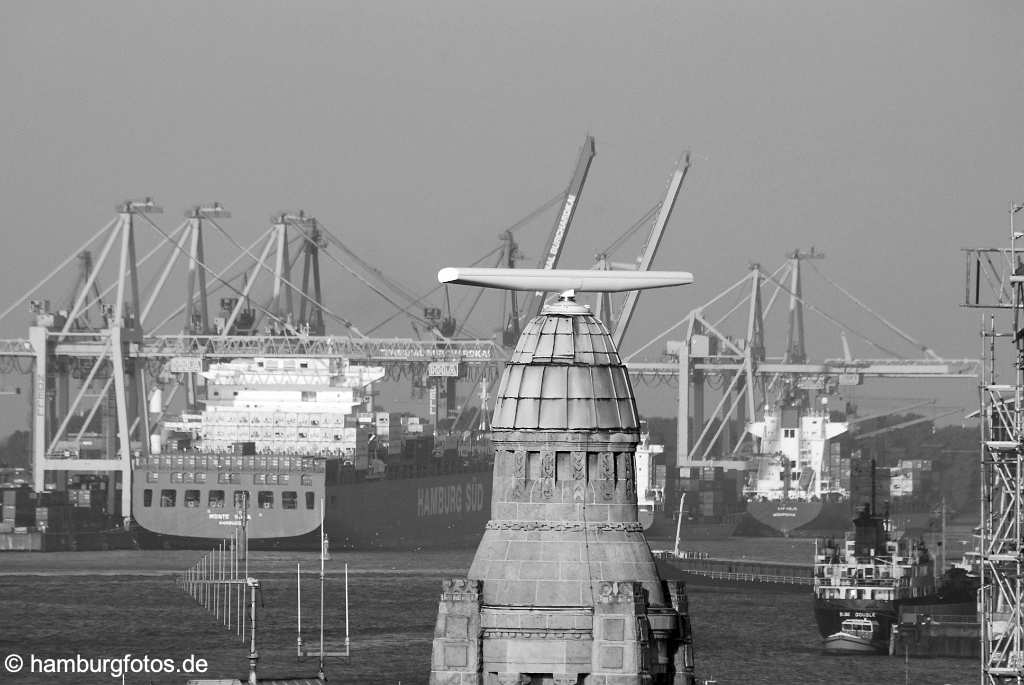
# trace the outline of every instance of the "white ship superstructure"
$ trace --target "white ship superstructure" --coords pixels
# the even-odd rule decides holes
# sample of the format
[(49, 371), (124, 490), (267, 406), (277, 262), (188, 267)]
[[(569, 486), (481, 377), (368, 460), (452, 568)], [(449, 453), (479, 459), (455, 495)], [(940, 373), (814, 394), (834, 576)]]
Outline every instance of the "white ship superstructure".
[(827, 411), (787, 408), (779, 409), (770, 405), (765, 408), (763, 420), (748, 423), (747, 430), (760, 441), (760, 447), (752, 465), (756, 464), (756, 468), (743, 492), (749, 499), (775, 501), (813, 501), (848, 498), (849, 490), (844, 481), (838, 444), (830, 441), (848, 431), (849, 423), (831, 421)]
[(184, 414), (179, 421), (165, 421), (164, 430), (194, 434), (197, 440), (195, 447), (207, 452), (229, 452), (238, 442), (254, 442), (257, 453), (295, 454), (354, 458), (360, 443), (355, 413), (365, 404), (364, 399), (367, 387), (384, 376), (384, 368), (352, 365), (346, 360), (311, 358), (281, 358), (263, 357), (212, 364), (202, 375), (206, 380), (205, 406), (200, 414)]
[(650, 443), (650, 434), (645, 431), (640, 433), (641, 441), (637, 446), (635, 454), (635, 478), (638, 507), (642, 521), (646, 518), (648, 527), (653, 519), (653, 511), (664, 509), (664, 478), (657, 479), (657, 467), (655, 463), (655, 455), (664, 453), (664, 445)]

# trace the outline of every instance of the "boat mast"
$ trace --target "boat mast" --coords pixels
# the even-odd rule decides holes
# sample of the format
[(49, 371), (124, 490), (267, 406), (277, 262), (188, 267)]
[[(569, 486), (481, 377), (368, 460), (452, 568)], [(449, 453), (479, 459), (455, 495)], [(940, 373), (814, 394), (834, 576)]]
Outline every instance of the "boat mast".
[(871, 516), (875, 516), (877, 512), (876, 503), (876, 461), (875, 457), (872, 457), (871, 462), (871, 471), (870, 478), (871, 488), (870, 511)]

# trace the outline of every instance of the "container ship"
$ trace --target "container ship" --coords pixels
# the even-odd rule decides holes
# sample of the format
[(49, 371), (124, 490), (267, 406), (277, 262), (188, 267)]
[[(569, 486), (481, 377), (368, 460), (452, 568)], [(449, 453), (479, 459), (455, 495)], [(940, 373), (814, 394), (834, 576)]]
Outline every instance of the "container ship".
[(202, 374), (206, 382), (199, 409), (162, 422), (160, 433), (152, 437), (149, 456), (133, 459), (133, 517), (140, 546), (151, 548), (201, 547), (226, 536), (245, 519), (247, 537), (254, 548), (318, 548), (321, 519), (334, 546), (368, 548), (414, 548), (471, 544), (479, 539), (489, 513), (491, 459), (485, 434), (466, 435), (435, 445), (432, 426), (415, 417), (371, 410), (371, 384), (384, 377), (384, 368), (350, 365), (346, 360), (263, 357), (213, 364)]
[(816, 546), (814, 565), (814, 608), (816, 620), (826, 651), (840, 653), (881, 653), (887, 651), (893, 627), (898, 624), (901, 611), (913, 606), (941, 607), (941, 614), (971, 616), (976, 610), (974, 595), (976, 588), (962, 582), (936, 583), (935, 563), (922, 541), (912, 541), (893, 532), (884, 518), (873, 514), (867, 504), (853, 521), (853, 531), (847, 533), (841, 545), (830, 539)]

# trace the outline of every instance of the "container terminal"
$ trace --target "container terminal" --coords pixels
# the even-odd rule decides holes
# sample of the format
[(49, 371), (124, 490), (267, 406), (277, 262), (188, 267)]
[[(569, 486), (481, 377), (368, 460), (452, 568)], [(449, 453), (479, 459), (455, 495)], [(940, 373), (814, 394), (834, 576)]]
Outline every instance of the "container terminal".
[[(370, 338), (325, 303), (320, 286), (320, 258), (345, 266), (327, 247), (349, 258), (352, 252), (316, 218), (302, 211), (275, 216), (269, 229), (219, 272), (205, 261), (205, 236), (231, 215), (218, 203), (190, 208), (178, 228), (166, 232), (151, 218), (163, 211), (150, 197), (118, 205), (115, 218), (0, 315), (2, 319), (27, 304), (31, 314), (28, 337), (0, 340), (0, 356), (12, 368), (30, 369), (31, 487), (5, 489), (0, 550), (108, 549), (136, 546), (151, 533), (159, 540), (186, 538), (181, 516), (199, 514), (219, 526), (195, 537), (203, 541), (238, 523), (239, 497), (251, 510), (253, 540), (315, 542), (320, 518), (339, 511), (354, 487), (394, 486), (389, 499), (409, 496), (411, 510), (397, 525), (374, 515), (375, 528), (356, 527), (342, 534), (341, 545), (413, 548), (418, 545), (476, 544), (474, 531), (491, 504), (489, 397), (525, 321), (544, 304), (532, 294), (510, 300), (512, 314), (495, 338), (465, 337), (451, 307), (428, 307), (409, 315), (431, 338)], [(682, 329), (681, 340), (668, 340), (658, 362), (635, 360), (657, 338), (624, 359), (633, 384), (678, 382), (677, 450), (649, 460), (636, 487), (645, 525), (666, 530), (688, 526), (749, 534), (817, 534), (835, 532), (834, 521), (795, 514), (801, 526), (780, 528), (778, 512), (818, 507), (824, 502), (851, 507), (856, 496), (850, 463), (860, 456), (855, 435), (815, 451), (802, 449), (804, 417), (832, 416), (832, 401), (875, 379), (960, 381), (977, 377), (978, 360), (944, 358), (883, 319), (886, 329), (926, 352), (924, 358), (859, 358), (844, 340), (842, 357), (811, 361), (804, 342), (804, 265), (825, 256), (814, 249), (789, 251), (781, 267), (768, 271), (755, 264), (741, 280), (685, 315), (671, 330)], [(352, 423), (263, 425), (221, 412), (219, 427), (202, 415), (219, 402), (210, 392), (228, 370), (236, 376), (223, 385), (259, 396), (258, 381), (274, 364), (287, 380), (276, 389), (298, 394), (297, 402), (323, 401), (307, 383), (338, 389), (337, 378), (357, 368), (362, 375), (345, 396)], [(563, 199), (542, 267), (556, 267), (596, 148), (588, 136)], [(648, 271), (691, 164), (685, 154), (670, 177), (668, 195), (651, 211), (651, 230), (637, 264)], [(405, 381), (424, 399), (426, 417), (380, 411), (375, 405), (374, 382)], [(777, 475), (760, 450), (775, 430), (782, 450), (792, 429), (797, 452), (784, 466), (782, 491), (759, 489), (759, 482)], [(601, 294), (592, 307), (607, 316), (612, 343), (620, 344), (636, 303), (634, 294), (619, 306)], [(67, 272), (74, 263), (79, 275), (72, 296), (58, 305), (30, 298)], [(764, 323), (773, 313), (787, 322), (784, 353), (773, 356)], [(185, 302), (163, 312), (166, 285), (177, 271), (187, 283)], [(503, 235), (500, 263), (516, 268), (519, 249), (510, 231)], [(135, 244), (141, 231), (160, 235), (154, 247), (140, 259)], [(849, 401), (840, 413), (846, 427), (866, 420)], [(728, 296), (740, 302), (720, 318), (711, 313)], [(145, 266), (156, 285), (145, 293), (138, 285)], [(734, 335), (723, 321), (739, 311), (741, 322)], [(776, 514), (756, 516), (753, 505), (768, 502)], [(272, 415), (283, 412), (277, 398), (262, 398)], [(446, 492), (443, 484), (468, 474), (470, 481)], [(362, 523), (347, 510), (332, 524)], [(345, 335), (327, 334), (327, 319), (345, 328)], [(208, 306), (217, 289), (222, 289), (217, 315)], [(604, 252), (596, 270), (615, 269)], [(298, 377), (314, 366), (323, 378)], [(319, 492), (326, 494), (323, 513), (315, 506)], [(472, 383), (472, 390), (460, 396), (459, 383)], [(772, 305), (788, 299), (788, 312)], [(294, 526), (278, 527), (289, 515)]]

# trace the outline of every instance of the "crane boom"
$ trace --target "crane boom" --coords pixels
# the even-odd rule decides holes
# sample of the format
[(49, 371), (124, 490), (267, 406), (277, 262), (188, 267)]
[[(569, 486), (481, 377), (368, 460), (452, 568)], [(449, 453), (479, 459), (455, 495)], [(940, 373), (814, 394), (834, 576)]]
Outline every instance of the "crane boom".
[(929, 417), (920, 417), (906, 421), (854, 436), (854, 440), (860, 440), (881, 435), (896, 430), (912, 426), (917, 424), (931, 421), (964, 411), (962, 408), (954, 408)]
[[(683, 159), (682, 166), (678, 165), (671, 178), (667, 194), (661, 206), (657, 219), (653, 225), (638, 266), (638, 270), (645, 271), (650, 269), (675, 203), (690, 166), (690, 153), (686, 152)], [(634, 311), (640, 294), (639, 290), (629, 291), (625, 300), (623, 309), (616, 323), (612, 336), (613, 343), (619, 348)]]
[[(566, 191), (561, 210), (551, 234), (543, 257), (537, 267), (543, 269), (553, 269), (557, 267), (573, 217), (578, 206), (581, 193), (592, 161), (596, 153), (594, 137), (587, 135), (580, 151), (576, 167), (571, 181)], [(543, 306), (544, 292), (535, 292), (529, 296), (529, 300), (521, 310), (529, 317), (539, 315)]]

